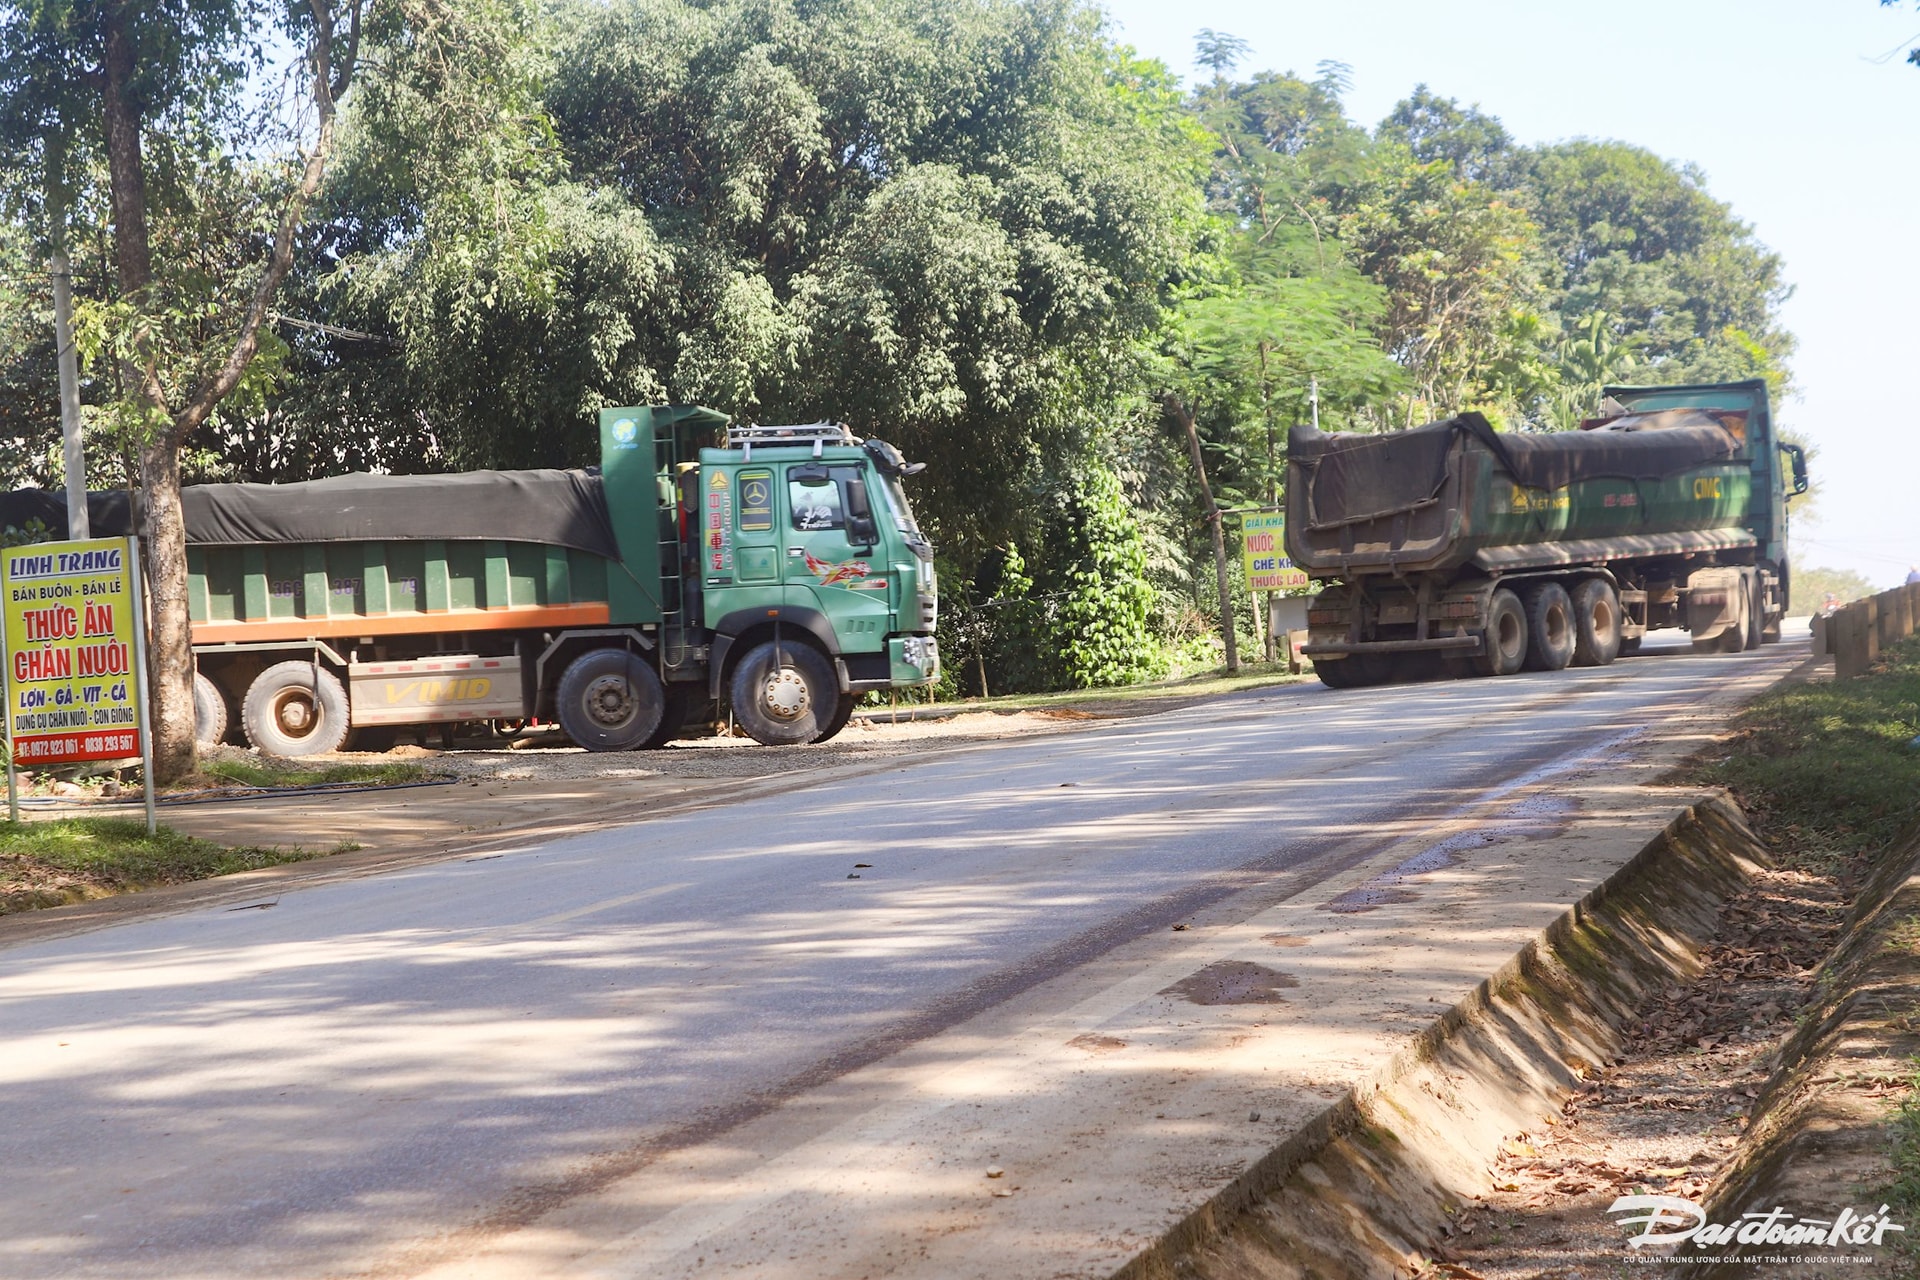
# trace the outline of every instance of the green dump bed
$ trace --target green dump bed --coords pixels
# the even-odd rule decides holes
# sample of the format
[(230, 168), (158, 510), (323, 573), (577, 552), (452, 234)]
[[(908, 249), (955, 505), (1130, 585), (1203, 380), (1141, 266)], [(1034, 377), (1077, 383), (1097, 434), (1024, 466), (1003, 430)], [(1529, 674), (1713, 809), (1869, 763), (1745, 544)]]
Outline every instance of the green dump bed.
[(183, 496), (188, 529), (190, 612), (195, 644), (640, 624), (659, 621), (658, 540), (638, 532), (658, 525), (657, 493), (642, 488), (634, 537), (617, 533), (600, 474), (575, 470), (473, 472), (427, 476), (354, 475), (290, 485), (209, 485), (188, 487)]
[(1418, 572), (1498, 573), (1628, 558), (1761, 548), (1764, 555), (1784, 535), (1777, 456), (1764, 382), (1694, 387), (1613, 389), (1613, 395), (1629, 411), (1574, 433), (1496, 433), (1480, 415), (1471, 413), (1411, 430), (1377, 435), (1329, 434), (1298, 427), (1290, 435), (1287, 542), (1294, 563), (1317, 579)]
[(498, 540), (458, 541), (436, 539), (264, 545), (202, 545), (189, 547), (189, 605), (195, 644), (507, 629), (554, 628), (611, 624), (608, 559), (567, 547)]

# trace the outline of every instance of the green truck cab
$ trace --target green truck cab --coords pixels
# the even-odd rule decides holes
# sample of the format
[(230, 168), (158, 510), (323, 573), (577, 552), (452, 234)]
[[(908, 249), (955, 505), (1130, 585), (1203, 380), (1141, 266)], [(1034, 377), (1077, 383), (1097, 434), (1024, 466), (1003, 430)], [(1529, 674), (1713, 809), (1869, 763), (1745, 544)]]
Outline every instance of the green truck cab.
[(1503, 433), (1474, 412), (1406, 431), (1373, 435), (1327, 434), (1299, 427), (1290, 434), (1286, 537), (1289, 555), (1321, 588), (1308, 607), (1309, 655), (1323, 683), (1342, 688), (1439, 671), (1487, 675), (1610, 663), (1655, 629), (1684, 628), (1700, 650), (1734, 651), (1777, 640), (1788, 600), (1787, 503), (1808, 488), (1804, 454), (1777, 435), (1765, 382), (1606, 388), (1606, 413), (1567, 433)]
[(475, 472), (435, 477), (351, 476), (296, 485), (192, 485), (184, 492), (200, 736), (217, 740), (234, 725), (261, 751), (292, 756), (390, 742), (398, 726), (555, 719), (576, 743), (596, 752), (661, 746), (687, 725), (730, 713), (752, 738), (771, 746), (823, 741), (840, 731), (865, 692), (926, 685), (939, 677), (933, 549), (915, 521), (905, 482), (921, 469), (883, 441), (859, 439), (843, 424), (738, 427), (713, 411), (684, 405), (601, 410), (598, 471)]

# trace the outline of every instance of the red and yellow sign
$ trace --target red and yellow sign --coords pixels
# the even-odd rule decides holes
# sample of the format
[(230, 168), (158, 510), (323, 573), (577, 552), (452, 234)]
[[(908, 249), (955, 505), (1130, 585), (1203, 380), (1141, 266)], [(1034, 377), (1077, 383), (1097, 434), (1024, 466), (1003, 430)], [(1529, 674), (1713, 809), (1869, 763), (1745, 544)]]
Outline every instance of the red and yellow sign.
[(131, 538), (27, 545), (0, 550), (0, 590), (4, 590), (4, 643), (7, 732), (16, 765), (26, 768), (141, 756), (140, 683), (135, 555)]

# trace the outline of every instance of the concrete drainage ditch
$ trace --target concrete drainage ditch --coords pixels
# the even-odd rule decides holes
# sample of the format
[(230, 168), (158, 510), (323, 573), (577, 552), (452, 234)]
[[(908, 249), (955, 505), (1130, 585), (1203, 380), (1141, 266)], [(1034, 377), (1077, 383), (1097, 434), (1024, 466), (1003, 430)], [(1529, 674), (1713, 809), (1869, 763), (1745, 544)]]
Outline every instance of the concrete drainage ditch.
[[(1767, 853), (1730, 800), (1714, 796), (1683, 809), (1638, 855), (1581, 900), (1365, 1085), (1353, 1089), (1119, 1270), (1118, 1280), (1408, 1276), (1428, 1267), (1458, 1208), (1488, 1189), (1488, 1173), (1508, 1135), (1555, 1124), (1582, 1077), (1621, 1054), (1628, 1019), (1652, 992), (1693, 975), (1726, 901), (1768, 864)], [(1859, 1040), (1847, 1030), (1866, 1006), (1836, 995), (1798, 1038), (1757, 1109), (1752, 1144), (1732, 1162), (1709, 1202), (1710, 1212), (1737, 1214), (1748, 1200), (1778, 1193), (1799, 1131), (1794, 1118), (1817, 1118), (1818, 1055)], [(1920, 886), (1909, 885), (1912, 858), (1896, 860), (1862, 899), (1853, 942), (1835, 960), (1859, 979), (1883, 952), (1870, 938), (1899, 924), (1905, 894), (1920, 911)], [(1428, 1274), (1471, 1275), (1464, 1268), (1442, 1267)], [(1628, 1252), (1623, 1228), (1616, 1259)]]

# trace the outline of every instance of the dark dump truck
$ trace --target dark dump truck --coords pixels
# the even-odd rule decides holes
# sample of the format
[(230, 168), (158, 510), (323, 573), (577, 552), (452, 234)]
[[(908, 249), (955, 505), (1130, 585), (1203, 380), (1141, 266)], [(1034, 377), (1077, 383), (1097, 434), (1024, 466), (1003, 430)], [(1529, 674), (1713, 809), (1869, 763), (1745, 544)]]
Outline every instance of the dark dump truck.
[[(246, 739), (265, 753), (289, 757), (390, 744), (398, 726), (555, 720), (577, 744), (598, 752), (654, 747), (725, 706), (748, 735), (769, 746), (821, 741), (840, 732), (863, 693), (928, 684), (938, 676), (934, 550), (917, 525), (902, 481), (921, 469), (883, 441), (858, 438), (843, 424), (740, 427), (708, 409), (677, 406), (601, 410), (599, 469), (491, 471), (425, 476), (353, 475), (296, 484), (192, 485), (184, 490), (198, 736), (218, 741), (236, 719)], [(63, 495), (24, 491), (0, 500), (0, 520), (23, 529), (35, 517), (57, 532), (66, 525)], [(105, 537), (132, 531), (126, 493), (90, 495), (91, 531)]]
[(1787, 500), (1807, 490), (1804, 453), (1777, 436), (1764, 381), (1606, 389), (1608, 415), (1563, 433), (1504, 433), (1473, 412), (1403, 432), (1363, 435), (1294, 428), (1289, 437), (1286, 540), (1289, 556), (1321, 587), (1308, 608), (1309, 656), (1324, 683), (1340, 689), (1439, 672), (1488, 675), (1604, 664), (1637, 650), (1646, 632), (1663, 627), (1687, 629), (1696, 649), (1735, 652), (1777, 639), (1788, 597)]

